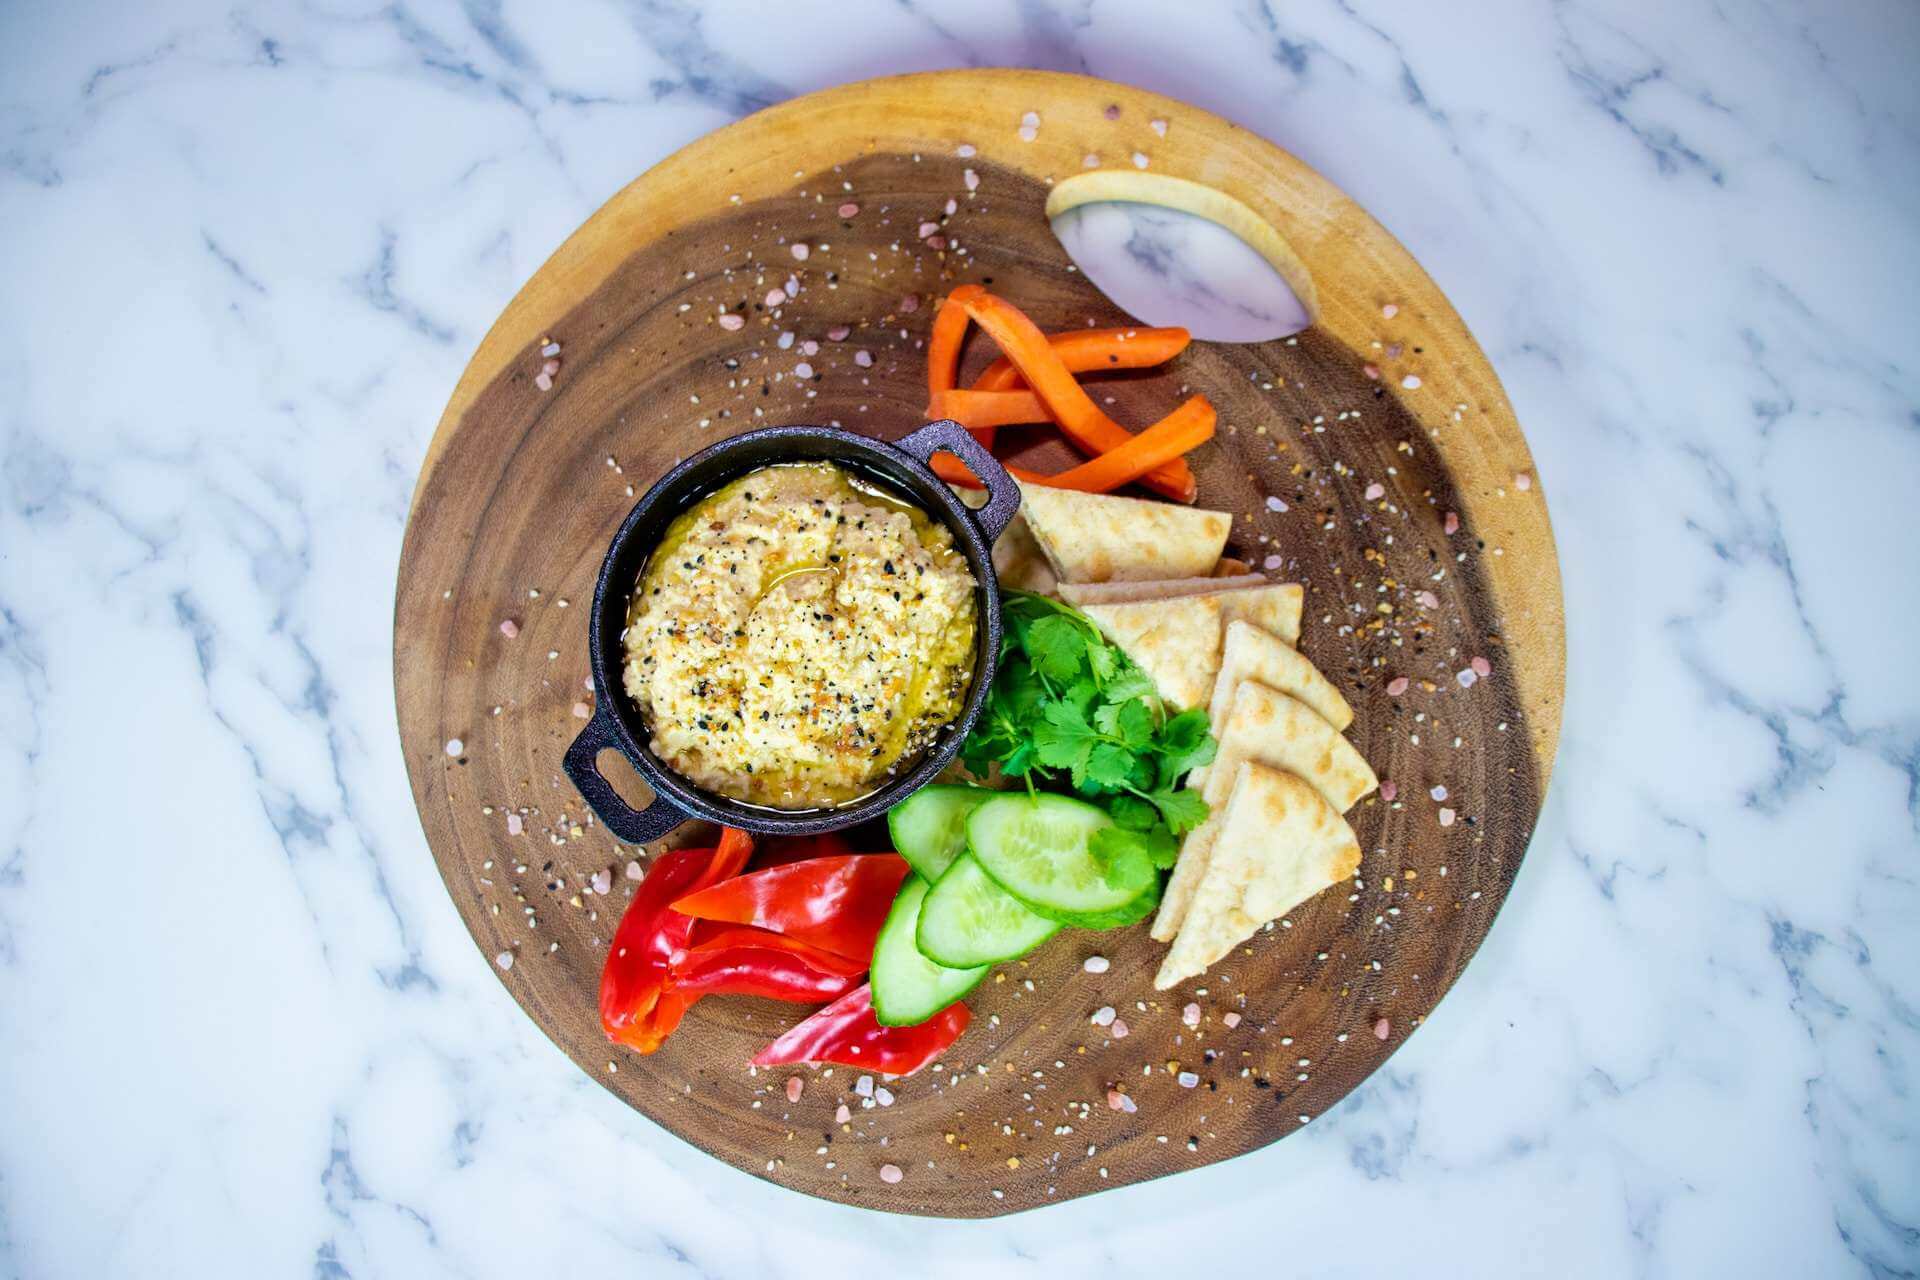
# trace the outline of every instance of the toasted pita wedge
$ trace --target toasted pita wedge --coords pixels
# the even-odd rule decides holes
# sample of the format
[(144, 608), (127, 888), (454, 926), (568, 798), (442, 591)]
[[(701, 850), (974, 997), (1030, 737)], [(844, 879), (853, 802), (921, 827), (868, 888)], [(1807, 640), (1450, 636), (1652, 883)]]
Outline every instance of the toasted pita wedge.
[(1057, 583), (1057, 578), (1022, 515), (1016, 514), (994, 543), (992, 556), (998, 582), (1002, 587), (1042, 594), (1053, 593)]
[(1208, 575), (1221, 556), (1231, 525), (1230, 514), (1179, 505), (1021, 483), (1023, 516), (1041, 549), (1061, 582), (1133, 581)]
[(1297, 645), (1300, 633), (1304, 591), (1300, 583), (1273, 584), (1260, 589), (1233, 593), (1222, 597), (1223, 621), (1243, 620), (1269, 632), (1288, 645)]
[(1192, 595), (1208, 595), (1269, 585), (1263, 575), (1249, 574), (1227, 579), (1204, 577), (1097, 583), (1062, 583), (1057, 591), (1061, 599), (1078, 607), (1090, 604), (1121, 603), (1146, 600), (1168, 599)]
[(1314, 788), (1296, 776), (1249, 761), (1239, 765), (1208, 865), (1174, 943), (1154, 980), (1161, 991), (1202, 973), (1267, 922), (1284, 915), (1322, 891), (1353, 876), (1361, 863), (1361, 850), (1349, 825)]
[(1220, 646), (1221, 615), (1219, 601), (1211, 596), (1190, 596), (1172, 600), (1084, 606), (1082, 613), (1154, 680), (1162, 699), (1180, 711), (1204, 705), (1216, 675)]
[[(1209, 706), (1210, 722), (1221, 726), (1230, 712), (1233, 695), (1241, 680), (1251, 679), (1305, 703), (1337, 730), (1343, 731), (1352, 723), (1353, 710), (1337, 689), (1303, 656), (1266, 631), (1237, 618), (1226, 625), (1221, 662)], [(1201, 785), (1206, 775), (1205, 766), (1190, 773), (1190, 785)]]
[(1341, 815), (1377, 786), (1376, 775), (1354, 747), (1306, 704), (1253, 680), (1241, 680), (1224, 724), (1216, 723), (1217, 755), (1205, 776), (1202, 794), (1214, 816), (1186, 837), (1151, 930), (1151, 936), (1166, 942), (1177, 935), (1207, 867), (1220, 820), (1219, 811), (1241, 764), (1249, 760), (1294, 773), (1312, 785)]

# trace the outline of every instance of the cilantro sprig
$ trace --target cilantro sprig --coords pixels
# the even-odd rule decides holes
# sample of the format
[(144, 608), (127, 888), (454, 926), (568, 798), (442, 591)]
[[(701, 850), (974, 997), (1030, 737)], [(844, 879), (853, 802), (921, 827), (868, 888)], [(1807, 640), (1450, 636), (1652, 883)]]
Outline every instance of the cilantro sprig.
[(1049, 598), (1012, 590), (1003, 596), (1004, 633), (997, 675), (985, 711), (962, 748), (962, 761), (978, 775), (994, 767), (1034, 788), (1042, 784), (1066, 789), (1106, 808), (1116, 825), (1097, 834), (1092, 847), (1114, 881), (1136, 873), (1140, 859), (1162, 870), (1174, 864), (1179, 837), (1206, 820), (1207, 806), (1197, 793), (1179, 786), (1187, 771), (1213, 760), (1216, 745), (1204, 710), (1195, 709), (1168, 716), (1152, 680), (1077, 611)]

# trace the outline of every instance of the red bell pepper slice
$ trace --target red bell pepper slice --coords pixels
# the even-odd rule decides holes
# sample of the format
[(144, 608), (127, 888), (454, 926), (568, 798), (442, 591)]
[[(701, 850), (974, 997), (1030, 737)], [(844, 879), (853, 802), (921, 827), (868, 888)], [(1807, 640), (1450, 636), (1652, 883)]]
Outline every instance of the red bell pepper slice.
[(715, 849), (682, 849), (656, 856), (621, 919), (603, 968), (599, 999), (602, 1025), (609, 1039), (650, 1054), (670, 1034), (694, 999), (669, 991), (671, 957), (688, 946), (694, 920), (671, 909), (673, 900), (738, 873), (752, 853), (752, 839), (746, 832), (725, 828)]
[(685, 895), (672, 903), (673, 909), (688, 916), (767, 929), (865, 963), (870, 959), (875, 939), (909, 866), (896, 853), (821, 857), (764, 868)]
[(731, 994), (760, 996), (815, 1005), (836, 999), (852, 988), (866, 970), (867, 961), (846, 958), (777, 933), (749, 927), (715, 926), (703, 921), (701, 927), (718, 929), (709, 936), (697, 936), (691, 946), (671, 959), (669, 991), (691, 996)]
[(840, 833), (823, 833), (817, 835), (793, 837), (777, 837), (758, 846), (755, 859), (762, 868), (822, 857), (851, 855), (855, 852)]
[(753, 1059), (753, 1065), (762, 1067), (800, 1062), (826, 1062), (895, 1075), (909, 1075), (936, 1060), (960, 1037), (971, 1019), (967, 1005), (958, 1001), (919, 1025), (907, 1027), (881, 1026), (872, 1011), (870, 985), (865, 984), (788, 1030)]

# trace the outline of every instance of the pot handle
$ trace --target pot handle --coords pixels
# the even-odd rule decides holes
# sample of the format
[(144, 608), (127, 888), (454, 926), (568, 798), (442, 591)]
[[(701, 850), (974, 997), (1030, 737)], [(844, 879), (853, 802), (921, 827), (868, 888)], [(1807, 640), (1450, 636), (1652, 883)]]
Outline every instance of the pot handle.
[(989, 543), (996, 539), (1020, 510), (1021, 495), (1016, 481), (967, 428), (951, 419), (933, 422), (891, 443), (924, 465), (928, 465), (933, 454), (944, 451), (954, 454), (983, 482), (989, 495), (988, 502), (977, 510), (970, 509), (969, 514), (980, 527)]
[(602, 749), (619, 746), (609, 712), (597, 710), (594, 717), (569, 746), (563, 760), (564, 771), (602, 822), (622, 842), (638, 845), (657, 840), (690, 818), (664, 795), (658, 795), (646, 809), (637, 811), (627, 804), (597, 770), (597, 756)]

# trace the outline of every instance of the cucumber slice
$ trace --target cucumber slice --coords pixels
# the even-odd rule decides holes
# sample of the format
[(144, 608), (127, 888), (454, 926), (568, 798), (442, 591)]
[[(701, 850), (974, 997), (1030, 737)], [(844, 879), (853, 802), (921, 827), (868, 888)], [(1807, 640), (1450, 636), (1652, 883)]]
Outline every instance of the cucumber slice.
[(953, 784), (937, 784), (924, 787), (888, 812), (887, 821), (895, 850), (905, 858), (914, 871), (931, 884), (936, 882), (965, 848), (965, 824), (968, 816), (978, 805), (1000, 793), (984, 788)]
[(1088, 848), (1092, 834), (1112, 824), (1107, 814), (1096, 806), (1061, 795), (1001, 794), (976, 808), (967, 822), (967, 846), (986, 874), (1029, 909), (1064, 924), (1097, 929), (1136, 922), (1156, 906), (1159, 894), (1159, 876), (1148, 863), (1119, 884), (1109, 883), (1104, 869)]
[(929, 886), (918, 874), (910, 874), (902, 883), (889, 914), (876, 939), (870, 974), (872, 1008), (879, 1024), (890, 1026), (918, 1025), (965, 995), (985, 977), (987, 966), (959, 969), (941, 966), (923, 956), (914, 943), (917, 923)]
[(921, 907), (915, 941), (922, 954), (936, 963), (953, 968), (1004, 962), (1023, 956), (1051, 938), (1062, 927), (1056, 922), (1032, 912), (989, 878), (972, 855), (964, 853), (951, 865), (930, 891)]

